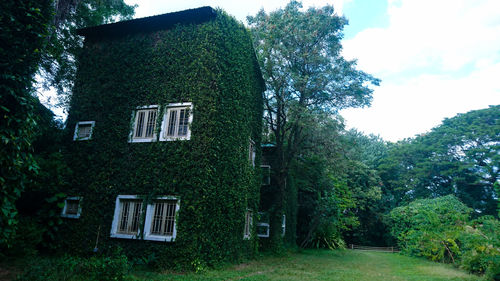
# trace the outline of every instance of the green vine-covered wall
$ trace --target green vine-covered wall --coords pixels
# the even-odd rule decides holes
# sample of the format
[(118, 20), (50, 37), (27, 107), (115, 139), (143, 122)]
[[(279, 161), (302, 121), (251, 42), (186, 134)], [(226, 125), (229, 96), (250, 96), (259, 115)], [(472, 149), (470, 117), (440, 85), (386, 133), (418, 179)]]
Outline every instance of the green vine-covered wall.
[[(101, 252), (120, 245), (130, 257), (152, 257), (154, 263), (162, 267), (182, 266), (196, 268), (228, 261), (234, 262), (253, 255), (257, 248), (257, 239), (242, 240), (246, 208), (257, 210), (259, 202), (260, 174), (259, 165), (263, 83), (248, 31), (231, 17), (218, 10), (214, 19), (199, 24), (178, 24), (166, 30), (104, 38), (86, 38), (83, 52), (79, 58), (79, 66), (66, 127), (66, 156), (73, 172), (71, 176), (72, 188), (64, 192), (71, 196), (82, 196), (82, 216), (78, 219), (65, 219), (60, 240), (65, 248), (83, 253), (92, 251), (99, 235), (98, 247)], [(177, 222), (177, 236), (174, 242), (162, 242), (109, 238), (116, 198), (120, 194), (143, 196), (147, 201), (159, 195), (175, 195), (181, 199)], [(131, 127), (131, 114), (138, 106), (153, 105), (165, 105), (179, 102), (193, 102), (191, 140), (142, 143), (128, 143)], [(88, 141), (72, 141), (73, 133), (77, 121), (95, 121), (92, 139)], [(255, 168), (248, 161), (248, 147), (250, 138), (256, 142), (257, 156)], [(162, 118), (158, 118), (157, 127), (159, 131)]]

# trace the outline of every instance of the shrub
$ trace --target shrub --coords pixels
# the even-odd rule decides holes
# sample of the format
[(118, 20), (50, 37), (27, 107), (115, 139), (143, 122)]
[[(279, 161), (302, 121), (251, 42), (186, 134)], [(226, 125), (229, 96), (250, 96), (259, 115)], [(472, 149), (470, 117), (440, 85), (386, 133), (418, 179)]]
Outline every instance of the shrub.
[(67, 255), (56, 258), (39, 259), (27, 269), (25, 273), (16, 280), (20, 281), (27, 280), (33, 281), (42, 280), (54, 281), (65, 280), (88, 280), (96, 281), (119, 280), (124, 280), (129, 270), (130, 266), (125, 255), (121, 254), (115, 254), (114, 256), (108, 257), (91, 257), (89, 258), (75, 257)]
[(468, 271), (478, 273), (487, 273), (488, 276), (493, 277), (496, 275), (500, 275), (500, 238), (498, 234), (500, 231), (500, 222), (491, 216), (483, 216), (471, 222), (469, 226), (466, 227), (464, 232), (460, 235), (460, 239), (462, 246), (462, 255), (461, 266)]
[(37, 254), (37, 247), (42, 241), (43, 237), (44, 227), (39, 224), (34, 218), (21, 216), (19, 218), (19, 223), (12, 243), (12, 247), (4, 252), (9, 256), (33, 256)]
[(450, 195), (433, 199), (423, 199), (417, 200), (407, 205), (396, 208), (390, 213), (391, 225), (391, 233), (396, 238), (401, 249), (405, 253), (416, 256), (422, 256), (437, 261), (455, 262), (460, 253), (458, 242), (458, 238), (469, 218), (469, 214), (472, 210), (467, 207), (454, 196)]
[(484, 274), (492, 280), (500, 280), (500, 231), (500, 221), (491, 216), (484, 216), (472, 221), (467, 218), (471, 210), (452, 195), (438, 198), (417, 200), (405, 206), (396, 208), (390, 213), (392, 232), (403, 252), (410, 255), (426, 257), (434, 261), (452, 262), (470, 272)]

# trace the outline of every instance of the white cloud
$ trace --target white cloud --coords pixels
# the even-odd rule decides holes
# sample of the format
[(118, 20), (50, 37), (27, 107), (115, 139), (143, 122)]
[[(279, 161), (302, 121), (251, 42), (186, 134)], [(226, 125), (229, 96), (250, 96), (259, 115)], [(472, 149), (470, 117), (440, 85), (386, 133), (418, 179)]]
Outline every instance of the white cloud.
[(496, 0), (491, 1), (441, 0), (403, 0), (397, 1), (389, 0), (388, 11), (390, 22), (389, 27), (366, 29), (359, 33), (353, 38), (344, 42), (344, 55), (348, 58), (358, 58), (359, 68), (382, 79), (382, 85), (375, 89), (374, 100), (372, 108), (360, 110), (347, 110), (342, 113), (350, 126), (356, 127), (368, 133), (376, 133), (389, 140), (396, 140), (422, 133), (439, 124), (444, 117), (451, 117), (460, 112), (483, 108), (495, 104), (500, 104), (500, 88), (497, 81), (500, 76), (500, 3)]

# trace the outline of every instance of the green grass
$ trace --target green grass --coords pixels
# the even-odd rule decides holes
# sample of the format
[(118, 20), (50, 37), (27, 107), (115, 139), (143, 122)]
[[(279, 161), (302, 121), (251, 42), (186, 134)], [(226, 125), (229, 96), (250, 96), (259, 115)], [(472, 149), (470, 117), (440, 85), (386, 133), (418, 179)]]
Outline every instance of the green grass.
[(398, 254), (344, 250), (331, 251), (323, 250), (307, 250), (299, 253), (295, 253), (285, 257), (264, 257), (251, 262), (218, 270), (211, 270), (201, 273), (194, 273), (182, 274), (169, 272), (161, 273), (138, 271), (132, 275), (138, 280), (298, 280), (302, 281), (307, 280), (367, 280), (371, 281), (386, 280), (485, 280), (480, 277), (468, 274), (449, 265), (431, 262), (423, 259), (408, 257)]

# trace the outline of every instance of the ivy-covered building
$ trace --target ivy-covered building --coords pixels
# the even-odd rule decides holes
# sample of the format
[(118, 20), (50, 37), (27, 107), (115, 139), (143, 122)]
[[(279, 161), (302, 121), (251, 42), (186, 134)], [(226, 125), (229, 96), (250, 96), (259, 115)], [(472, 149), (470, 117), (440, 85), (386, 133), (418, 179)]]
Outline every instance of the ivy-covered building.
[(130, 257), (152, 257), (159, 266), (197, 266), (210, 265), (222, 261), (236, 261), (255, 253), (257, 246), (254, 221), (257, 214), (261, 182), (260, 163), (260, 146), (263, 82), (249, 33), (242, 24), (223, 12), (209, 7), (195, 9), (87, 28), (78, 31), (85, 38), (83, 52), (78, 58), (78, 68), (66, 127), (67, 144), (65, 151), (72, 173), (62, 216), (65, 217), (60, 241), (68, 249), (81, 252), (106, 251), (120, 246)]

